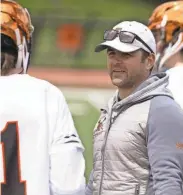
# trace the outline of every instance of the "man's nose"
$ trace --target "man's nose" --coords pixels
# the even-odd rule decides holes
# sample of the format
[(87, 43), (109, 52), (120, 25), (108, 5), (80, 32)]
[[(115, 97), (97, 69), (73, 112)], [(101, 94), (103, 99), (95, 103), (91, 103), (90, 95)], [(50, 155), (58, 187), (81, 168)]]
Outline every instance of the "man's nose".
[(120, 68), (121, 66), (121, 61), (120, 61), (116, 58), (114, 58), (111, 62), (112, 67), (115, 68)]

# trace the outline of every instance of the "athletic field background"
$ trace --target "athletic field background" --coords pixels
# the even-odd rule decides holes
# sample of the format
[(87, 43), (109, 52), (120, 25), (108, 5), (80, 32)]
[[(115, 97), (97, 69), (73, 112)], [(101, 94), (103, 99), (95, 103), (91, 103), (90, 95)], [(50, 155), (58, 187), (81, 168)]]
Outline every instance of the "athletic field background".
[(105, 51), (97, 55), (94, 51), (96, 45), (103, 41), (103, 34), (105, 30), (110, 29), (116, 24), (124, 20), (135, 20), (140, 21), (146, 24), (151, 13), (155, 5), (155, 0), (101, 0), (93, 0), (91, 1), (85, 0), (32, 0), (17, 0), (21, 3), (31, 12), (32, 22), (35, 28), (32, 45), (31, 62), (35, 67), (49, 67), (91, 69), (104, 69), (106, 66), (106, 60)]

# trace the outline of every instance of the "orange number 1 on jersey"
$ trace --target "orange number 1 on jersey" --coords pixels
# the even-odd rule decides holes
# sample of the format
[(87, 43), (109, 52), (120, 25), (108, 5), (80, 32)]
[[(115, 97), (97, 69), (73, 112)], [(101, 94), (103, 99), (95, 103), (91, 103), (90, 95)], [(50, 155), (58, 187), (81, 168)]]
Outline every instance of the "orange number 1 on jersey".
[(3, 164), (4, 178), (4, 182), (1, 183), (1, 195), (27, 195), (26, 190), (26, 182), (21, 180), (20, 158), (19, 137), (18, 122), (8, 122), (5, 127), (1, 133), (1, 141)]

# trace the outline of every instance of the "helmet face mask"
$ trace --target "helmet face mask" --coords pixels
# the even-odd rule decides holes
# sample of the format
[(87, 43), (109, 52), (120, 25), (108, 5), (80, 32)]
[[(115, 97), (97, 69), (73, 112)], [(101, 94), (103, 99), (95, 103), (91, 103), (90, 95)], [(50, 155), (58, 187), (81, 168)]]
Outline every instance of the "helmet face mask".
[(149, 27), (154, 33), (157, 45), (157, 54), (156, 67), (157, 65), (159, 70), (163, 67), (166, 61), (177, 52), (179, 52), (183, 47), (183, 36), (180, 34), (183, 34), (182, 32), (183, 26), (183, 1), (174, 1), (162, 4), (156, 8), (152, 14), (152, 15), (149, 20)]
[(32, 35), (34, 28), (31, 22), (30, 16), (27, 10), (20, 5), (16, 2), (9, 0), (2, 0), (1, 3), (1, 35), (5, 35), (9, 37), (13, 40), (16, 45), (18, 49), (18, 53), (17, 60), (16, 68), (20, 68), (21, 67), (23, 68), (23, 72), (26, 73), (27, 71), (30, 60), (31, 44)]

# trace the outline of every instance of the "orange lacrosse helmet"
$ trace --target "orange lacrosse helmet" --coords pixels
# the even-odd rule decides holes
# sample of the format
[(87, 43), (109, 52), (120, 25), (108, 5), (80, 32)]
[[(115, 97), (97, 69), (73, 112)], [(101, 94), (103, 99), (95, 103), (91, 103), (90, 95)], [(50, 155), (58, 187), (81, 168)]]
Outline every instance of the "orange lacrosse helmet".
[(183, 1), (172, 1), (162, 4), (155, 9), (150, 17), (148, 26), (152, 31), (153, 32), (159, 32), (160, 34), (160, 40), (156, 40), (162, 42), (164, 46), (162, 51), (157, 54), (158, 60), (158, 65), (161, 69), (166, 60), (179, 51), (183, 48)]
[(1, 27), (1, 36), (4, 35), (8, 36), (12, 40), (13, 40), (16, 45), (18, 50), (18, 54), (16, 67), (23, 67), (24, 73), (26, 73), (28, 67), (30, 55), (31, 45), (31, 41), (32, 35), (34, 28), (31, 22), (30, 16), (26, 8), (23, 8), (21, 5), (14, 1), (10, 0), (2, 0), (1, 3), (1, 10), (0, 14), (1, 20), (0, 19)]

